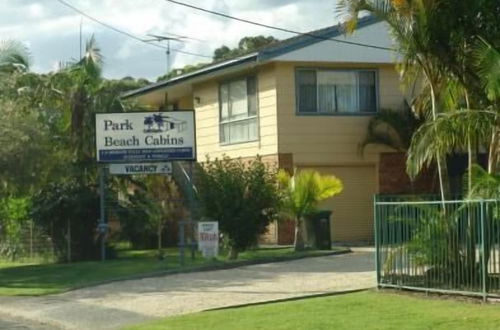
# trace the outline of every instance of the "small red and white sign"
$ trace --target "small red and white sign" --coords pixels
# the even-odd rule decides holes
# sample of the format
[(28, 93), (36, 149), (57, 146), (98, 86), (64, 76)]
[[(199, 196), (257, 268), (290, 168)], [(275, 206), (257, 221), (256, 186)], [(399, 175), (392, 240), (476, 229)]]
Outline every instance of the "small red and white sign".
[(198, 249), (203, 253), (201, 254), (206, 258), (218, 257), (219, 237), (218, 222), (198, 222)]

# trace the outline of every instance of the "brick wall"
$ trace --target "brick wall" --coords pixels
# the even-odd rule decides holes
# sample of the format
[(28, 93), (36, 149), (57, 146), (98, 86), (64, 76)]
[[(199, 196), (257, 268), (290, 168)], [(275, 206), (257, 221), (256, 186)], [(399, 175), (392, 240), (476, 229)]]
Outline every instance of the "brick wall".
[(379, 194), (433, 194), (438, 192), (437, 171), (433, 168), (424, 169), (421, 174), (412, 182), (406, 173), (406, 155), (403, 153), (380, 153), (379, 174)]

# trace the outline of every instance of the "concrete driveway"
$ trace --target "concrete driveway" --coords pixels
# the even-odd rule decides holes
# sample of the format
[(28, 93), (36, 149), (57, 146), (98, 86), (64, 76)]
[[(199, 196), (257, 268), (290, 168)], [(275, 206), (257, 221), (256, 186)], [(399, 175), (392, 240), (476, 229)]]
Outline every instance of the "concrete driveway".
[(247, 266), (233, 269), (171, 275), (159, 277), (116, 282), (45, 297), (0, 297), (0, 313), (43, 323), (55, 327), (71, 329), (106, 329), (115, 328), (156, 318), (195, 312), (216, 308), (336, 292), (375, 287), (375, 278), (373, 252), (368, 249), (354, 249), (353, 253), (341, 255), (310, 258), (293, 261)]

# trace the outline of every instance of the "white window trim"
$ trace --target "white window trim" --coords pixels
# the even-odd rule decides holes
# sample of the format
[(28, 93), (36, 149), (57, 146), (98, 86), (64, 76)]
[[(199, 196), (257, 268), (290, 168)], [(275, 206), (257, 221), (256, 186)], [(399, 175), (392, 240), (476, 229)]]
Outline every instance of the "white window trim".
[[(222, 146), (234, 145), (239, 144), (259, 141), (260, 137), (259, 107), (258, 86), (258, 81), (256, 75), (247, 75), (242, 77), (241, 76), (233, 79), (222, 81), (219, 85), (218, 89), (219, 115), (219, 144)], [(225, 84), (229, 84), (231, 82), (250, 78), (248, 77), (253, 77), (255, 82), (256, 114), (243, 118), (224, 120), (222, 118), (221, 87)], [(222, 129), (223, 125), (228, 124), (241, 122), (246, 121), (250, 121), (255, 119), (257, 122), (257, 133), (255, 139), (251, 139), (231, 142), (232, 141), (222, 141)], [(247, 97), (248, 99), (248, 92)]]

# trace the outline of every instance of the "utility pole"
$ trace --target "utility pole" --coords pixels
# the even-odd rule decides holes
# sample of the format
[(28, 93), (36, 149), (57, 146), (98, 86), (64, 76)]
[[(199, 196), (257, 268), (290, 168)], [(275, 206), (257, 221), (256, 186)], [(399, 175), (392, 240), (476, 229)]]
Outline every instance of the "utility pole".
[(79, 36), (79, 61), (82, 57), (82, 30), (83, 20), (83, 16), (80, 21)]

